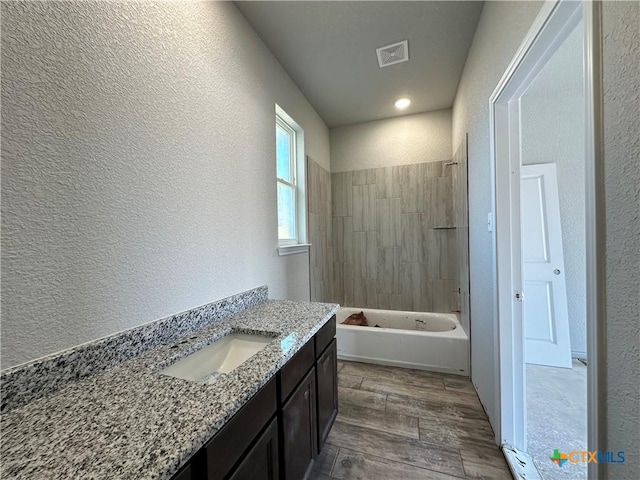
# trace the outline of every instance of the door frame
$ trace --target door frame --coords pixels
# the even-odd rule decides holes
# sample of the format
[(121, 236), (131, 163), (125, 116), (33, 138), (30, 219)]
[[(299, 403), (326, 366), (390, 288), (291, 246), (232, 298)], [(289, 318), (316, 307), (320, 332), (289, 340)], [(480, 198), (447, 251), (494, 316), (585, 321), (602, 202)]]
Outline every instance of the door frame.
[[(520, 99), (549, 59), (582, 18), (584, 27), (585, 133), (586, 200), (587, 350), (588, 361), (587, 378), (588, 451), (604, 450), (606, 434), (605, 415), (606, 384), (604, 380), (605, 367), (604, 252), (604, 185), (602, 143), (601, 28), (601, 6), (599, 1), (580, 1), (553, 0), (545, 2), (523, 42), (490, 98), (489, 104), (493, 207), (495, 225), (492, 241), (494, 261), (493, 281), (494, 287), (494, 339), (499, 351), (495, 366), (498, 376), (496, 403), (497, 418), (496, 441), (523, 451), (525, 446), (524, 346), (522, 305), (513, 295), (522, 291), (522, 262), (520, 176)], [(598, 463), (588, 463), (588, 475), (592, 480), (600, 477)]]

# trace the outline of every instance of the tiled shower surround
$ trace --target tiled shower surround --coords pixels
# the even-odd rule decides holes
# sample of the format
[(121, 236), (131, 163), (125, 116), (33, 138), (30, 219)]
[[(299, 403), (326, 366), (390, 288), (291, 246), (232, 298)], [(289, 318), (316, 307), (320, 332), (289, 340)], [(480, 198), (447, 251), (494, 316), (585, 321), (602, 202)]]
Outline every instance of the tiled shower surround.
[(310, 281), (311, 301), (328, 302), (333, 296), (332, 288), (333, 272), (333, 258), (331, 242), (331, 174), (313, 160), (307, 156), (307, 177), (308, 209), (309, 241), (312, 245), (310, 249)]
[(463, 329), (468, 333), (470, 326), (470, 284), (469, 261), (469, 225), (468, 202), (468, 139), (466, 135), (455, 150), (452, 168), (452, 179), (455, 231), (457, 247), (456, 246), (459, 277), (459, 295), (458, 310), (460, 310), (460, 319)]
[(347, 306), (416, 311), (449, 312), (457, 309), (457, 261), (454, 223), (451, 167), (442, 162), (434, 162), (336, 173), (332, 174), (333, 301)]

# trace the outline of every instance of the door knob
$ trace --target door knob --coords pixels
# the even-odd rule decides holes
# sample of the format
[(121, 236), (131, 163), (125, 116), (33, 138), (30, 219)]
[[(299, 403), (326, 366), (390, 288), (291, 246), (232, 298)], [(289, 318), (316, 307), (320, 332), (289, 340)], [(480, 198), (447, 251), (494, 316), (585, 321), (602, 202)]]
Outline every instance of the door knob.
[(560, 275), (561, 271), (558, 269), (554, 269), (553, 272), (556, 275)]

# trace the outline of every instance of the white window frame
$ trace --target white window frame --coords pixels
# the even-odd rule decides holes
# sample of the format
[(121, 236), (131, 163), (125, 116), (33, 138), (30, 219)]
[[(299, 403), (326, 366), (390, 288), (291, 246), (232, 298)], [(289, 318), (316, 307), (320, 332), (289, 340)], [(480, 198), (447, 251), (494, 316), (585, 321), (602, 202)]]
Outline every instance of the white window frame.
[[(276, 104), (275, 124), (290, 134), (291, 142), (291, 157), (290, 157), (292, 177), (291, 181), (286, 180), (278, 177), (276, 167), (276, 192), (278, 183), (294, 188), (295, 198), (294, 208), (295, 222), (294, 226), (295, 238), (289, 239), (280, 239), (278, 233), (278, 255), (287, 255), (308, 252), (307, 233), (306, 177), (306, 167), (304, 147), (304, 131), (283, 109)], [(277, 166), (277, 152), (274, 160)]]
[[(289, 149), (290, 153), (289, 160), (289, 169), (291, 173), (291, 181), (279, 177), (276, 172), (276, 181), (277, 185), (283, 185), (293, 189), (294, 193), (293, 213), (294, 217), (293, 232), (293, 238), (280, 238), (278, 233), (279, 246), (293, 245), (298, 243), (298, 220), (297, 215), (298, 211), (297, 198), (297, 156), (296, 152), (297, 138), (297, 133), (280, 115), (276, 114), (276, 128), (280, 128), (286, 132), (289, 136)], [(277, 155), (276, 162), (277, 164)]]

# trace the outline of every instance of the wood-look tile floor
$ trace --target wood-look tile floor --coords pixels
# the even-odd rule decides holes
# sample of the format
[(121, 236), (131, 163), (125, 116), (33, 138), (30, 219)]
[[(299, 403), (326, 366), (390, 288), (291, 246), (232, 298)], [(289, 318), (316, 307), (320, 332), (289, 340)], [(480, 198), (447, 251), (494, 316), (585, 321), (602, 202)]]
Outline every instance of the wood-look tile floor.
[(508, 480), (512, 478), (500, 449), (494, 443), (492, 430), (473, 387), (467, 378), (415, 370), (343, 361), (338, 363), (339, 393), (339, 413), (322, 453), (315, 463), (311, 480), (345, 479), (354, 480), (424, 480), (487, 479)]

